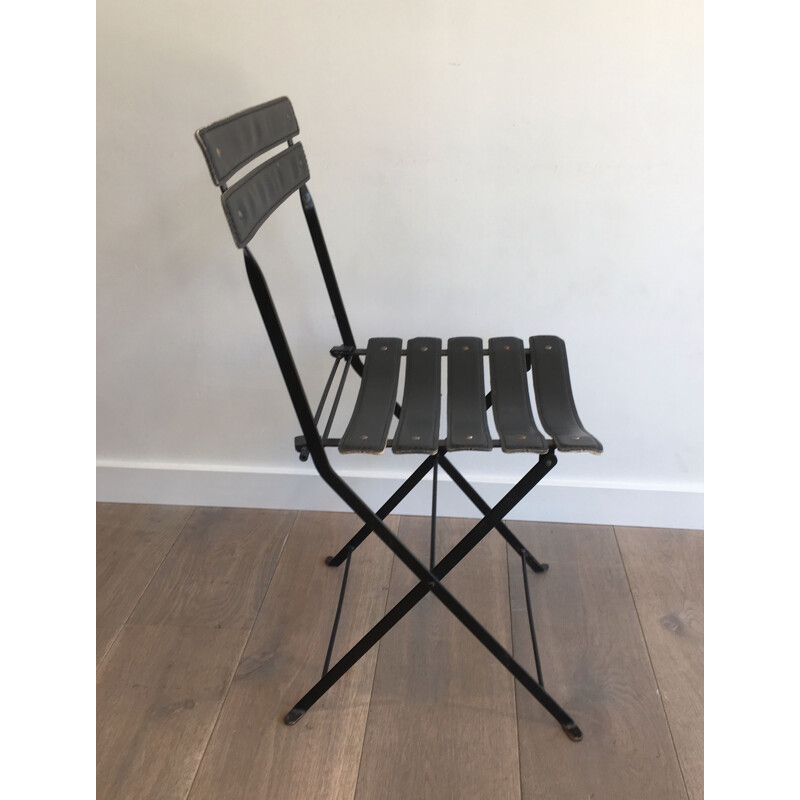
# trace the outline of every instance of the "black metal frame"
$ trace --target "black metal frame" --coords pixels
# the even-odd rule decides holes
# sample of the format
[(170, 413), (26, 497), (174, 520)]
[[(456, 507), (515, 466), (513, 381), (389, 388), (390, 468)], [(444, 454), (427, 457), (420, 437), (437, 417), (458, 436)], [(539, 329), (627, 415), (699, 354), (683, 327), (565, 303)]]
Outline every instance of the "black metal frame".
[[(549, 449), (501, 500), (492, 507), (486, 503), (447, 457), (446, 441), (440, 441), (438, 452), (428, 456), (376, 512), (371, 509), (333, 468), (326, 453), (326, 448), (338, 446), (340, 440), (328, 438), (350, 366), (360, 377), (363, 373), (362, 351), (357, 348), (334, 273), (314, 204), (307, 187), (303, 185), (299, 190), (303, 210), (343, 343), (330, 351), (335, 360), (316, 411), (312, 411), (264, 276), (249, 248), (244, 247), (245, 266), (250, 284), (300, 424), (302, 436), (296, 438), (295, 445), (303, 461), (310, 458), (322, 478), (363, 522), (363, 526), (337, 554), (325, 560), (331, 566), (346, 565), (322, 677), (285, 716), (285, 723), (292, 725), (361, 658), (364, 654), (429, 592), (435, 595), (544, 707), (557, 720), (571, 740), (579, 741), (583, 734), (571, 716), (544, 690), (528, 586), (527, 567), (540, 574), (549, 567), (537, 561), (503, 522), (503, 518), (547, 475), (557, 462), (554, 442), (548, 441)], [(492, 529), (497, 530), (520, 557), (524, 572), (527, 604), (538, 679), (532, 677), (440, 582)], [(415, 575), (419, 582), (343, 656), (330, 667), (352, 554), (373, 531)], [(431, 470), (433, 478), (430, 566), (426, 568), (384, 523), (384, 519)], [(484, 516), (451, 551), (437, 562), (435, 558), (436, 494), (440, 466)], [(318, 425), (341, 360), (345, 364), (324, 431), (320, 434)], [(395, 403), (395, 415), (399, 417), (401, 406)], [(486, 398), (487, 409), (492, 403), (490, 392)]]

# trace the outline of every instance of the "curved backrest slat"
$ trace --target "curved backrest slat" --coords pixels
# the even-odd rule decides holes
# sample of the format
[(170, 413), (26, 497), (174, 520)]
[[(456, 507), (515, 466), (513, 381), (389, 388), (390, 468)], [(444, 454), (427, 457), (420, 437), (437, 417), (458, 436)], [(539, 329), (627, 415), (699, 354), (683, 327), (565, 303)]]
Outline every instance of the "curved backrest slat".
[(242, 248), (250, 241), (262, 224), (276, 208), (309, 179), (308, 167), (302, 145), (297, 143), (260, 165), (245, 177), (222, 193), (222, 204), (237, 247)]
[(195, 136), (203, 151), (214, 183), (218, 185), (226, 181), (236, 172), (256, 157), (285, 142), (299, 133), (299, 127), (289, 98), (282, 97), (238, 113), (198, 130)]

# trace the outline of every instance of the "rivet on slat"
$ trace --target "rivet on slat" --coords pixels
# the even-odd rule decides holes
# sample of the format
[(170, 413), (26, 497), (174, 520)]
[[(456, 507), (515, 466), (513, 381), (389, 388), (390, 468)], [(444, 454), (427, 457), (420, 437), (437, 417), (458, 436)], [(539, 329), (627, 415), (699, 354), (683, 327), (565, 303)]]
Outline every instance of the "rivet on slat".
[(362, 434), (358, 437), (362, 440), (366, 440), (368, 437), (368, 435), (364, 434)]
[(216, 155), (219, 157), (221, 157), (221, 151), (219, 147), (218, 147), (216, 148), (215, 149)]
[(552, 349), (552, 345), (545, 345), (545, 349), (547, 350), (551, 350)]
[(504, 350), (510, 350), (510, 345), (505, 345), (504, 348)]
[(578, 440), (582, 437), (578, 436), (572, 436), (573, 440)]
[(463, 351), (467, 351), (469, 350), (469, 346), (465, 345), (461, 347)]
[(243, 212), (240, 210), (238, 210), (238, 216), (239, 218), (243, 218)]
[(428, 346), (423, 345), (420, 349), (424, 352), (428, 350)]
[(385, 345), (384, 345), (379, 348), (383, 351), (385, 351), (389, 348)]
[(520, 435), (517, 437), (521, 440), (525, 440), (527, 438), (526, 435)]
[(466, 438), (464, 439), (468, 440), (472, 440), (473, 439), (473, 435), (468, 435), (464, 437)]
[(414, 441), (418, 441), (420, 440), (420, 436), (418, 435), (414, 435), (410, 438)]

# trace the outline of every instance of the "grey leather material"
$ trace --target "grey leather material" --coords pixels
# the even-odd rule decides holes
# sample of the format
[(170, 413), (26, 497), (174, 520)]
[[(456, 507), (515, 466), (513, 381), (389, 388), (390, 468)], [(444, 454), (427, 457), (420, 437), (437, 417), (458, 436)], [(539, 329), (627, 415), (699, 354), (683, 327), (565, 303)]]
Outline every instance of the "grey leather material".
[(400, 419), (393, 441), (392, 449), (396, 453), (409, 453), (432, 454), (438, 452), (441, 399), (441, 361), (442, 341), (437, 338), (418, 337), (410, 340), (407, 345), (407, 357), (404, 392)]
[(308, 167), (302, 145), (297, 143), (260, 165), (244, 178), (226, 190), (221, 197), (222, 204), (237, 247), (244, 247), (251, 239), (269, 215), (297, 189), (308, 181), (309, 177)]
[(583, 427), (576, 410), (571, 385), (564, 341), (557, 336), (537, 336), (530, 338), (530, 349), (532, 362), (533, 382), (539, 416), (542, 424), (552, 437), (560, 451), (589, 452), (598, 454), (603, 452), (602, 444)]
[(532, 414), (528, 384), (524, 347), (522, 340), (515, 337), (498, 337), (489, 339), (489, 359), (493, 414), (503, 452), (522, 452), (545, 453), (548, 449), (544, 436), (537, 428)]
[(456, 337), (448, 340), (448, 380), (447, 395), (448, 417), (447, 446), (449, 450), (492, 450), (492, 444), (487, 424), (482, 347), (482, 339), (473, 337)]
[(381, 454), (385, 449), (394, 410), (399, 378), (402, 342), (399, 338), (371, 338), (368, 342), (360, 388), (352, 416), (346, 430), (339, 443), (339, 452), (344, 453), (358, 453)]
[(299, 127), (289, 98), (283, 97), (246, 110), (198, 130), (195, 136), (202, 149), (214, 183), (220, 185), (253, 159), (299, 133)]

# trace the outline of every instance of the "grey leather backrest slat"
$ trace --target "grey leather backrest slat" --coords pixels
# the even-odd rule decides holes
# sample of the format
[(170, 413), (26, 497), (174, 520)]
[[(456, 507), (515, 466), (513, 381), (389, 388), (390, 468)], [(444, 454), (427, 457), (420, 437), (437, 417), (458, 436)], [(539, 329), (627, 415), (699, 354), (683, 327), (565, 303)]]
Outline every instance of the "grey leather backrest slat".
[(198, 130), (195, 135), (202, 149), (214, 183), (220, 185), (254, 158), (283, 143), (300, 132), (289, 98), (283, 97), (246, 110)]
[(360, 388), (352, 416), (339, 445), (339, 451), (343, 453), (358, 453), (381, 454), (385, 449), (396, 400), (401, 358), (402, 340), (398, 338), (371, 338), (368, 342)]
[(537, 336), (530, 338), (530, 349), (532, 362), (533, 382), (539, 415), (542, 425), (553, 438), (559, 450), (563, 451), (603, 453), (602, 444), (583, 427), (576, 410), (571, 385), (564, 341), (557, 336)]
[(394, 436), (392, 449), (396, 453), (423, 453), (432, 454), (438, 452), (441, 399), (441, 359), (442, 343), (440, 338), (419, 337), (409, 340), (407, 347), (407, 355), (404, 391), (400, 419)]
[(223, 207), (236, 244), (241, 248), (247, 244), (270, 214), (296, 190), (308, 181), (309, 175), (307, 163), (302, 145), (297, 143), (260, 165), (245, 177), (226, 190), (221, 197)]
[(473, 337), (456, 337), (448, 340), (448, 400), (447, 445), (449, 450), (492, 450), (492, 444), (487, 422), (482, 348), (482, 339)]
[(489, 358), (493, 413), (503, 452), (522, 452), (545, 453), (548, 449), (545, 439), (536, 426), (532, 414), (523, 341), (515, 337), (498, 337), (489, 340)]

